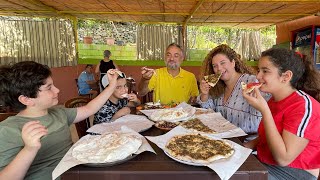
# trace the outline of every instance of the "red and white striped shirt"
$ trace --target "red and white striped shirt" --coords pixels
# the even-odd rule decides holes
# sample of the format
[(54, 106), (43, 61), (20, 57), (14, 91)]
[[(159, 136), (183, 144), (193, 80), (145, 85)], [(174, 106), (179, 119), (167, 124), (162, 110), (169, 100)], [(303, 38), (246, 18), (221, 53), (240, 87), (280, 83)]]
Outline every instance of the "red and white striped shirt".
[[(291, 162), (288, 166), (290, 167), (302, 169), (313, 169), (320, 168), (320, 103), (306, 93), (302, 91), (296, 91), (286, 98), (276, 103), (272, 97), (268, 102), (268, 104), (270, 109), (276, 125), (281, 135), (284, 129), (298, 136), (309, 140), (308, 144), (302, 152), (298, 155), (296, 159)], [(265, 131), (263, 123), (261, 122), (258, 129), (259, 137), (259, 142), (257, 146), (258, 157), (260, 161), (266, 163), (266, 164), (277, 165), (276, 161), (274, 160), (266, 140)]]

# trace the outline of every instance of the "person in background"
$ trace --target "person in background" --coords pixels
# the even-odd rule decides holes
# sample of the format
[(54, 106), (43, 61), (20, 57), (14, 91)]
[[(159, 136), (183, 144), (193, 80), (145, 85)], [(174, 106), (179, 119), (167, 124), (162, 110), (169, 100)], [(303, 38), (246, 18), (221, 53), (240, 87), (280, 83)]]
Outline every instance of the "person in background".
[(0, 123), (0, 179), (7, 180), (23, 179), (30, 180), (47, 180), (52, 179), (52, 172), (56, 166), (71, 147), (72, 141), (69, 126), (73, 123), (77, 123), (96, 113), (109, 98), (116, 87), (116, 81), (118, 74), (113, 70), (109, 70), (107, 74), (110, 83), (108, 87), (95, 98), (90, 101), (87, 105), (76, 108), (65, 108), (58, 106), (58, 99), (59, 89), (54, 85), (51, 72), (49, 67), (32, 61), (24, 61), (8, 66), (0, 66), (0, 98), (3, 103), (18, 112), (18, 115), (9, 117)]
[(197, 80), (193, 74), (185, 70), (180, 67), (182, 62), (183, 62), (184, 56), (183, 50), (181, 48), (178, 44), (172, 43), (167, 47), (165, 56), (165, 60), (166, 67), (155, 70), (143, 67), (141, 72), (142, 76), (138, 88), (139, 95), (143, 96), (147, 94), (148, 92), (153, 91), (153, 101), (155, 102), (160, 100), (161, 104), (166, 104), (186, 102), (193, 103), (196, 97), (199, 93), (197, 85)]
[(128, 94), (128, 88), (125, 74), (123, 73), (121, 74), (123, 75), (118, 77), (117, 82), (116, 88), (113, 93), (107, 101), (94, 116), (94, 119), (93, 124), (105, 123), (106, 122), (111, 122), (125, 115), (130, 114), (131, 110), (130, 111), (130, 107), (135, 107), (139, 105), (140, 105), (140, 100), (138, 99), (136, 94), (132, 93)]
[(102, 84), (102, 79), (105, 74), (106, 74), (109, 69), (116, 69), (120, 70), (118, 66), (113, 62), (114, 61), (110, 59), (111, 53), (109, 50), (105, 50), (103, 54), (104, 54), (104, 59), (100, 61), (98, 65), (96, 67), (95, 72), (96, 74), (100, 74), (100, 89), (103, 90), (104, 88)]
[(320, 73), (315, 69), (314, 64), (310, 61), (302, 58), (292, 50), (272, 48), (263, 52), (259, 61), (257, 78), (262, 85), (259, 90), (272, 94), (272, 98), (267, 102), (261, 95), (260, 91), (256, 88), (252, 94), (243, 93), (244, 98), (254, 107), (262, 113), (262, 119), (258, 131), (259, 137), (252, 141), (245, 143), (244, 146), (249, 148), (256, 149), (258, 159), (268, 168), (269, 174), (269, 179), (301, 179), (316, 180), (319, 174), (320, 162), (320, 102)]
[(86, 64), (85, 70), (79, 75), (77, 84), (78, 82), (79, 93), (82, 94), (92, 94), (92, 98), (94, 98), (98, 95), (98, 91), (97, 82), (94, 77), (93, 70), (92, 72), (93, 66), (94, 65), (89, 64), (87, 66)]
[[(248, 102), (242, 97), (242, 91), (241, 82), (249, 83), (252, 82), (257, 82), (256, 76), (253, 75), (254, 71), (241, 60), (239, 55), (231, 48), (227, 45), (223, 44), (216, 47), (210, 51), (203, 62), (201, 73), (202, 80), (205, 75), (221, 73), (220, 81), (212, 88), (204, 79), (200, 83), (200, 94), (197, 98), (197, 103), (203, 108), (212, 109), (216, 112), (220, 112), (224, 118), (243, 130), (250, 135), (245, 138), (246, 141), (256, 137), (258, 126), (262, 117), (260, 112), (248, 104)], [(266, 98), (270, 98), (266, 95), (265, 93)]]

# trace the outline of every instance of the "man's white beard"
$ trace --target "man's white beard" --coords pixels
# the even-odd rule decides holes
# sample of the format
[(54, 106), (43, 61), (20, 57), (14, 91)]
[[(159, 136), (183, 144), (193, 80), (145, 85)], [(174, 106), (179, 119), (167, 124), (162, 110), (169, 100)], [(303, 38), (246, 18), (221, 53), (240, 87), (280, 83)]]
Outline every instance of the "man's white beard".
[(172, 70), (178, 69), (179, 67), (179, 65), (177, 64), (167, 64), (167, 68), (168, 68)]

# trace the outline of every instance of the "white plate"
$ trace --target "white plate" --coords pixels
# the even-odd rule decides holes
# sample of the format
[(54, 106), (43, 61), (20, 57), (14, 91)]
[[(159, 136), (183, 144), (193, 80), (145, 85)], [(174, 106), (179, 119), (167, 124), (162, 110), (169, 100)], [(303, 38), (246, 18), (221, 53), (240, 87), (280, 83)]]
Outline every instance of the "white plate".
[(145, 105), (150, 106), (161, 106), (160, 102), (149, 102), (145, 103)]
[(198, 163), (191, 162), (178, 159), (172, 156), (167, 152), (164, 150), (164, 152), (167, 156), (176, 161), (184, 164), (195, 166), (205, 166), (205, 165)]
[(120, 164), (128, 161), (132, 159), (137, 156), (137, 154), (134, 154), (130, 155), (124, 159), (113, 162), (99, 163), (91, 163), (83, 164), (83, 165), (91, 167), (101, 167), (112, 166)]
[[(185, 121), (190, 119), (194, 117), (195, 107), (193, 112), (188, 112), (187, 116), (185, 117), (178, 118), (169, 120), (167, 119), (162, 119), (156, 120), (153, 118), (151, 117), (155, 115), (153, 114), (162, 114), (158, 112), (161, 111), (166, 111), (171, 110), (175, 110), (178, 108), (169, 108), (167, 109), (162, 109), (158, 111), (154, 111), (149, 115), (149, 119), (155, 122), (161, 121), (162, 120), (170, 122), (174, 122)], [(184, 111), (186, 111), (185, 109)]]

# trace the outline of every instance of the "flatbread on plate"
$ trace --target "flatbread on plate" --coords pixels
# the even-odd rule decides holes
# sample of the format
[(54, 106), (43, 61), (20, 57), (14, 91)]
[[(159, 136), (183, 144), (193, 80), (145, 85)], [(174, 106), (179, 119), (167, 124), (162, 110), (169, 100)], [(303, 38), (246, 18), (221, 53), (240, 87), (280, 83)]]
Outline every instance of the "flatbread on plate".
[(91, 136), (79, 140), (75, 145), (76, 145), (72, 150), (72, 156), (76, 159), (85, 163), (98, 163), (115, 162), (126, 158), (136, 152), (142, 144), (142, 139), (138, 136), (134, 134), (130, 133), (116, 132), (115, 132), (105, 134), (101, 135)]
[(192, 119), (191, 119), (182, 123), (181, 122), (181, 126), (192, 131), (196, 133), (202, 133), (213, 134), (217, 132), (211, 129), (207, 126), (204, 124), (203, 123), (200, 119), (196, 118)]
[(188, 112), (182, 108), (170, 108), (168, 109), (160, 109), (155, 111), (150, 115), (150, 119), (154, 121), (159, 121), (161, 120), (170, 122), (181, 119), (185, 118), (189, 116), (189, 112)]
[(205, 136), (198, 134), (187, 134), (183, 135), (177, 135), (171, 138), (167, 143), (164, 150), (171, 156), (175, 158), (183, 161), (188, 162), (199, 164), (210, 164), (210, 163), (220, 159), (224, 159), (229, 157), (234, 154), (234, 150), (231, 144), (224, 140), (218, 140)]

